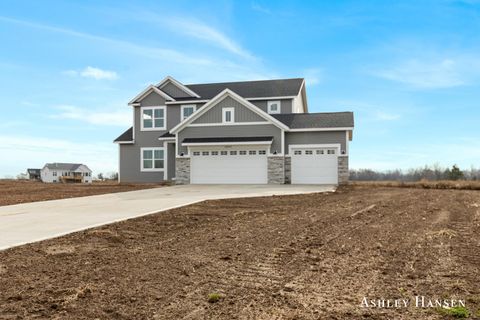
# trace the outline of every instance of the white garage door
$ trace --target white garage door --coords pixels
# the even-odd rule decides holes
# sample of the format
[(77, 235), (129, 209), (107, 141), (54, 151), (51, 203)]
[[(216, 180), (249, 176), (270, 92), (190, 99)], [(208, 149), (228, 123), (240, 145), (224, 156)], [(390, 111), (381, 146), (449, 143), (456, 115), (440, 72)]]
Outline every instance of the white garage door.
[(337, 168), (338, 164), (337, 159), (338, 148), (297, 148), (291, 147), (291, 174), (292, 184), (338, 184), (338, 172)]
[(265, 184), (268, 182), (267, 157), (267, 149), (258, 147), (233, 147), (227, 148), (190, 148), (191, 160), (191, 184)]

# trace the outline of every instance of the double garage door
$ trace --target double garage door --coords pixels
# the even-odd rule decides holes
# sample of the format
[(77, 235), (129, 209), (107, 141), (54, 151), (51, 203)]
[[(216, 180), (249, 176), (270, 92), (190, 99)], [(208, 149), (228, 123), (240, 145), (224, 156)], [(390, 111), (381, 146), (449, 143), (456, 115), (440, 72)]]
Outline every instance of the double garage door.
[(267, 147), (248, 147), (244, 146), (240, 147), (230, 146), (232, 147), (213, 148), (190, 148), (191, 158), (191, 184), (265, 184), (268, 182), (267, 151)]
[(338, 184), (338, 148), (310, 148), (306, 147), (296, 148), (292, 147), (290, 151), (291, 155), (291, 184)]

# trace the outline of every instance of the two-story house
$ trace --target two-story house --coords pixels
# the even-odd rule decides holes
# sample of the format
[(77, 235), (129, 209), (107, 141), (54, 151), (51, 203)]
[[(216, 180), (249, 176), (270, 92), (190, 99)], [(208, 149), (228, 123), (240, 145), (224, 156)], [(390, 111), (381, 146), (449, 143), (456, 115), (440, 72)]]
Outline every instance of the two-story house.
[(349, 141), (351, 141), (354, 124), (352, 112), (308, 113), (305, 79), (290, 79), (185, 85), (171, 77), (167, 77), (156, 85), (151, 85), (129, 102), (133, 115), (133, 126), (115, 140), (119, 147), (119, 181), (124, 182), (158, 182), (172, 179), (178, 184), (281, 184), (285, 183), (300, 184), (337, 184), (348, 182)]

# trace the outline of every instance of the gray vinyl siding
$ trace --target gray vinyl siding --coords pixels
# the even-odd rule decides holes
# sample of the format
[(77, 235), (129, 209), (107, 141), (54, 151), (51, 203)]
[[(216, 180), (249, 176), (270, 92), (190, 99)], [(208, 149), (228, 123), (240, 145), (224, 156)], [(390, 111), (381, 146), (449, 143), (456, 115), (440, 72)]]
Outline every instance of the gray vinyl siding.
[(175, 98), (179, 98), (190, 97), (190, 95), (185, 92), (181, 89), (177, 87), (177, 86), (170, 82), (164, 86), (160, 89), (171, 97)]
[(264, 125), (243, 125), (223, 126), (201, 127), (186, 127), (178, 133), (179, 153), (187, 153), (187, 147), (181, 146), (183, 139), (188, 138), (201, 138), (224, 137), (244, 137), (267, 136), (273, 136), (274, 138), (271, 147), (272, 154), (276, 150), (279, 154), (281, 151), (281, 129), (271, 124), (266, 124)]
[(222, 123), (222, 108), (227, 107), (234, 107), (234, 118), (235, 122), (262, 122), (266, 121), (266, 120), (240, 103), (234, 99), (230, 97), (226, 97), (217, 104), (210, 109), (204, 114), (199, 118), (192, 122), (196, 124), (201, 123)]
[(341, 149), (346, 151), (346, 131), (312, 131), (308, 132), (285, 132), (285, 153), (288, 154), (289, 145), (294, 144), (341, 144)]
[(175, 151), (175, 144), (173, 143), (167, 143), (167, 156), (168, 162), (167, 160), (168, 170), (168, 175), (167, 179), (170, 180), (172, 180), (175, 176), (175, 158), (176, 160)]
[[(152, 183), (156, 183), (160, 182), (164, 180), (163, 172), (141, 172), (141, 161), (140, 148), (148, 146), (141, 146), (137, 144), (120, 144), (120, 162), (119, 166), (120, 178), (120, 182)], [(152, 147), (159, 147), (158, 143)]]
[[(292, 103), (293, 99), (280, 99), (281, 109), (281, 113), (292, 113)], [(279, 101), (277, 100), (274, 99), (270, 100), (258, 100), (248, 101), (250, 102), (258, 107), (265, 112), (268, 113), (268, 106), (267, 102), (270, 101)]]

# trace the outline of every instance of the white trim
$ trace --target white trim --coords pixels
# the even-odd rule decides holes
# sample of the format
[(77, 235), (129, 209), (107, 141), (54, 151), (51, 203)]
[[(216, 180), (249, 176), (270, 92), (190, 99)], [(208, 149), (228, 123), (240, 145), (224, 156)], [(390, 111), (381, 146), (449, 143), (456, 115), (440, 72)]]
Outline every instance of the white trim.
[[(223, 107), (222, 110), (222, 123), (225, 124), (235, 123), (235, 108), (233, 107)], [(230, 112), (230, 119), (228, 122), (226, 119), (226, 113), (229, 112)]]
[(188, 94), (195, 97), (200, 98), (200, 96), (196, 93), (181, 83), (170, 76), (167, 76), (161, 81), (157, 84), (157, 87), (161, 88), (162, 87), (168, 83), (168, 81), (172, 82), (175, 85), (184, 91)]
[(187, 125), (186, 127), (203, 127), (222, 126), (227, 126), (246, 125), (272, 125), (272, 123), (265, 121), (261, 122), (243, 122), (225, 123), (221, 123), (223, 122), (217, 123), (192, 123)]
[(285, 152), (285, 132), (283, 129), (281, 132), (281, 150), (282, 156)]
[[(303, 109), (303, 113), (308, 113), (308, 106), (307, 95), (305, 92), (305, 97), (304, 99), (302, 95)], [(304, 89), (305, 85), (305, 80), (304, 78), (300, 87), (300, 89), (297, 95), (297, 96), (302, 94), (302, 90)]]
[(268, 121), (272, 123), (281, 129), (288, 130), (289, 128), (285, 125), (276, 119), (266, 113), (259, 108), (229, 89), (226, 89), (220, 93), (208, 102), (197, 112), (187, 119), (181, 122), (176, 126), (169, 131), (175, 134), (186, 126), (194, 121), (214, 106), (225, 97), (229, 96), (236, 100), (249, 109)]
[(196, 104), (182, 104), (181, 107), (180, 121), (182, 121), (188, 118), (189, 117), (184, 117), (184, 109), (187, 108), (192, 108), (194, 109), (192, 114), (197, 111), (197, 107)]
[[(168, 145), (170, 143), (175, 143), (175, 141), (164, 141), (164, 147), (166, 151), (165, 152), (164, 156), (166, 160), (165, 159), (164, 168), (165, 166), (164, 180), (168, 180)], [(172, 181), (175, 180), (176, 176), (172, 177)]]
[(137, 103), (142, 100), (149, 94), (152, 92), (154, 92), (160, 95), (166, 99), (166, 100), (170, 100), (175, 101), (175, 99), (174, 99), (156, 87), (152, 85), (149, 85), (149, 86), (134, 98), (127, 105), (136, 106), (141, 104)]
[(114, 141), (114, 143), (119, 144), (134, 144), (134, 141)]
[(349, 131), (346, 131), (346, 135), (345, 148), (345, 154), (340, 154), (343, 156), (348, 156), (349, 152), (349, 138), (348, 140), (349, 135)]
[[(166, 130), (167, 118), (167, 113), (166, 106), (145, 106), (140, 108), (140, 119), (141, 131), (161, 131)], [(144, 128), (143, 110), (152, 109), (152, 128)], [(164, 115), (163, 120), (164, 118), (164, 123), (162, 127), (155, 127), (155, 119), (154, 114), (156, 109), (162, 109)]]
[(120, 176), (121, 160), (121, 148), (119, 143), (118, 148), (118, 173), (117, 182), (120, 183), (121, 179), (120, 181)]
[(195, 143), (182, 143), (182, 146), (214, 146), (235, 145), (271, 145), (273, 141), (274, 140), (270, 141), (259, 141), (251, 142), (253, 141), (237, 142), (215, 142)]
[(286, 131), (288, 132), (305, 132), (324, 131), (340, 131), (349, 130), (353, 130), (353, 127), (333, 127), (329, 128), (312, 128), (294, 129), (290, 129)]
[(258, 100), (270, 100), (287, 99), (292, 99), (296, 97), (294, 96), (275, 96), (271, 97), (258, 97), (244, 98), (247, 100), (251, 100), (253, 101)]
[[(297, 96), (275, 96), (271, 97), (256, 97), (244, 98), (245, 100), (250, 101), (254, 101), (273, 100), (278, 100), (293, 99)], [(194, 100), (174, 101), (169, 101), (165, 103), (167, 104), (175, 104), (194, 103), (205, 103), (210, 101), (212, 99), (203, 99), (201, 100)]]
[[(140, 162), (140, 171), (143, 172), (164, 172), (166, 164), (165, 159), (166, 154), (165, 149), (164, 147), (142, 147), (144, 148), (140, 148), (141, 153)], [(143, 166), (143, 156), (144, 150), (152, 150), (153, 152), (152, 165), (154, 167), (155, 164), (154, 163), (155, 160), (154, 155), (154, 151), (157, 150), (162, 150), (163, 152), (163, 158), (164, 164), (163, 168), (157, 169), (158, 168), (149, 168), (145, 169)]]
[(175, 140), (175, 137), (159, 137), (158, 140), (166, 141)]
[[(267, 101), (267, 113), (270, 114), (280, 114), (281, 112), (281, 101), (279, 100), (271, 100)], [(273, 104), (277, 104), (277, 109), (276, 111), (272, 111), (271, 109), (271, 105)]]
[(205, 103), (211, 100), (206, 99), (200, 100), (200, 99), (198, 100), (191, 100), (173, 101), (169, 101), (165, 103), (168, 104), (173, 104), (171, 105), (180, 104), (192, 104), (201, 103)]

